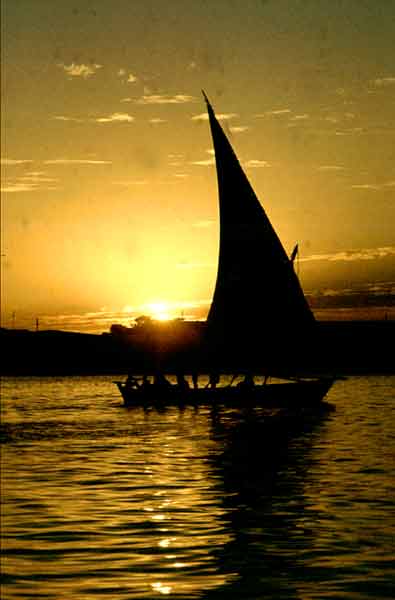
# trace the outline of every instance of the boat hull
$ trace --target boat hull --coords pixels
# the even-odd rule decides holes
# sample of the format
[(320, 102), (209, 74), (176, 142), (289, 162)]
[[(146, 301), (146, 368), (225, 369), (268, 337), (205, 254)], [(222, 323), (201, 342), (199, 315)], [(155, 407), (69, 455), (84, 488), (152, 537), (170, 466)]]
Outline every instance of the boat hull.
[(315, 406), (321, 403), (335, 380), (331, 378), (321, 378), (314, 380), (300, 380), (289, 382), (258, 385), (251, 388), (245, 388), (233, 386), (229, 386), (214, 388), (201, 388), (184, 390), (178, 389), (176, 385), (163, 389), (158, 389), (153, 386), (146, 389), (129, 389), (125, 383), (117, 381), (115, 382), (122, 396), (125, 405), (129, 407), (138, 406), (148, 407), (181, 406), (197, 406), (201, 405), (210, 406), (239, 407), (265, 407), (294, 408)]

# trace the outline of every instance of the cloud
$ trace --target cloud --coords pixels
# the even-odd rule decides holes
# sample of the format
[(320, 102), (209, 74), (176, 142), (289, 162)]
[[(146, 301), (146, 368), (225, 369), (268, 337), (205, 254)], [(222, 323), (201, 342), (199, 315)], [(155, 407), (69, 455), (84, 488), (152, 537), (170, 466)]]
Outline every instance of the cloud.
[(167, 122), (167, 120), (160, 118), (151, 118), (150, 120), (149, 118), (149, 123), (156, 124), (161, 124)]
[(127, 77), (126, 81), (129, 83), (134, 83), (138, 81), (138, 77), (133, 74), (129, 72), (128, 74), (124, 68), (120, 68), (122, 69), (119, 69), (118, 74), (119, 77)]
[(9, 165), (7, 166), (24, 164), (32, 163), (34, 161), (30, 159), (15, 159), (1, 158), (1, 164), (4, 165)]
[(42, 171), (32, 171), (12, 180), (7, 180), (1, 188), (2, 193), (10, 193), (27, 192), (49, 190), (54, 190), (58, 189), (55, 185), (59, 180), (55, 178), (49, 177)]
[[(219, 114), (215, 114), (218, 121), (230, 120), (239, 116), (238, 114), (234, 113), (223, 113)], [(197, 121), (207, 121), (209, 117), (207, 113), (200, 113), (202, 114), (195, 115), (191, 117), (192, 120)]]
[(143, 96), (135, 101), (137, 104), (150, 105), (154, 104), (158, 105), (163, 104), (183, 104), (192, 102), (196, 99), (192, 96), (188, 95), (178, 94), (173, 96), (165, 95), (148, 94)]
[[(38, 181), (21, 178), (15, 181), (7, 183), (1, 187), (1, 193), (18, 193), (23, 192), (46, 191), (54, 191), (58, 189), (56, 186), (50, 185), (42, 185), (43, 181)], [(49, 182), (54, 181), (58, 181), (49, 179), (45, 180)]]
[(393, 85), (395, 85), (395, 78), (394, 76), (391, 76), (387, 77), (377, 78), (373, 80), (373, 85), (377, 87), (385, 87)]
[[(359, 135), (371, 133), (376, 133), (373, 129), (368, 130), (361, 127), (353, 127), (355, 128), (339, 129), (331, 129), (327, 128), (325, 129), (311, 129), (310, 133), (318, 135), (331, 136), (335, 136), (339, 137)], [(379, 132), (384, 134), (388, 133), (392, 134), (393, 132), (387, 128)], [(334, 123), (336, 121), (331, 121)]]
[(323, 165), (318, 167), (317, 166), (317, 170), (322, 171), (332, 171), (334, 172), (339, 171), (343, 171), (346, 169), (342, 166), (336, 165)]
[(46, 172), (42, 171), (30, 171), (25, 174), (26, 178), (27, 176), (37, 178), (44, 177), (46, 176)]
[(353, 189), (370, 190), (375, 191), (379, 191), (388, 189), (395, 188), (395, 181), (393, 180), (391, 181), (386, 182), (379, 184), (373, 184), (369, 183), (363, 184), (355, 184), (350, 187)]
[(243, 164), (247, 168), (259, 168), (270, 167), (271, 165), (267, 161), (256, 159), (250, 159)]
[(232, 133), (241, 133), (246, 131), (251, 128), (247, 127), (249, 126), (230, 126), (229, 128)]
[(44, 164), (59, 164), (63, 165), (74, 164), (82, 164), (97, 165), (112, 164), (112, 161), (103, 160), (85, 159), (71, 159), (66, 158), (62, 159), (51, 159), (43, 161)]
[(127, 113), (114, 113), (106, 117), (100, 117), (94, 120), (97, 122), (101, 123), (118, 122), (118, 123), (123, 122), (132, 122), (136, 119), (135, 118)]
[(80, 122), (78, 123), (84, 122), (84, 120), (79, 118), (72, 117), (68, 117), (63, 115), (58, 115), (53, 117), (52, 116), (53, 120), (76, 122)]
[(85, 64), (78, 64), (73, 62), (69, 65), (61, 64), (57, 65), (64, 70), (69, 76), (74, 77), (81, 77), (85, 79), (95, 74), (98, 69), (102, 68), (102, 65), (96, 64), (87, 65)]
[(339, 118), (336, 116), (330, 116), (332, 115), (324, 117), (324, 121), (329, 122), (335, 124), (337, 124), (339, 122)]
[(169, 164), (172, 166), (178, 167), (183, 165), (184, 160), (184, 156), (182, 154), (178, 154), (170, 153), (172, 154), (168, 154)]
[(5, 185), (1, 187), (1, 192), (4, 193), (11, 193), (26, 192), (35, 191), (39, 188), (33, 184), (18, 182), (13, 182), (9, 183), (5, 183)]
[(290, 114), (292, 112), (290, 108), (285, 108), (283, 109), (277, 109), (258, 114), (255, 115), (256, 118), (261, 118), (269, 116), (278, 116)]
[(356, 189), (373, 190), (377, 191), (381, 189), (381, 186), (376, 184), (355, 184), (351, 186), (352, 189)]
[(45, 176), (45, 173), (41, 172), (30, 172), (32, 173), (27, 173), (27, 174), (18, 178), (18, 181), (36, 183), (53, 183), (59, 181), (58, 179)]
[(315, 261), (342, 261), (344, 262), (366, 260), (373, 260), (395, 255), (395, 247), (391, 246), (387, 246), (384, 247), (343, 251), (329, 254), (315, 254), (301, 259), (302, 262)]
[(292, 117), (291, 116), (291, 121), (297, 121), (306, 120), (310, 118), (309, 114), (305, 114), (307, 113), (303, 114), (299, 114)]
[(55, 120), (69, 122), (87, 123), (92, 122), (104, 123), (115, 122), (132, 122), (136, 119), (127, 113), (122, 113), (118, 112), (110, 115), (96, 118), (83, 119), (81, 118), (70, 117), (63, 115), (59, 115), (52, 118)]
[(190, 164), (198, 166), (211, 166), (215, 165), (215, 161), (214, 158), (209, 158), (211, 159), (207, 159), (198, 161), (192, 161)]

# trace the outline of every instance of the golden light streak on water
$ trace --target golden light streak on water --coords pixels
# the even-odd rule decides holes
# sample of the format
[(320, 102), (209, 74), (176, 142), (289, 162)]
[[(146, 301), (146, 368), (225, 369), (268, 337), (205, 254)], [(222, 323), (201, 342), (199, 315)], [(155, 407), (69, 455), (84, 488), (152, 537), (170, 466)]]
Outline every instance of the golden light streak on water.
[(394, 448), (392, 421), (394, 377), (362, 377), (336, 383), (330, 398), (338, 408), (325, 420), (274, 447), (268, 447), (259, 427), (241, 421), (234, 411), (225, 411), (219, 419), (207, 410), (128, 411), (123, 408), (111, 377), (3, 379), (2, 385), (2, 563), (3, 577), (2, 600), (40, 596), (56, 600), (90, 599), (145, 600), (167, 595), (179, 599), (202, 597), (231, 598), (309, 600), (391, 598), (393, 525), (390, 516), (393, 506), (392, 460)]

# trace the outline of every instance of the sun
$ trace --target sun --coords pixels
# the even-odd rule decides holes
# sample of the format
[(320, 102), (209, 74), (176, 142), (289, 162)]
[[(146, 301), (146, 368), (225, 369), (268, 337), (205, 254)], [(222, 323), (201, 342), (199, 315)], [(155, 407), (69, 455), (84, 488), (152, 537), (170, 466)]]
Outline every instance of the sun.
[(170, 320), (171, 316), (169, 311), (170, 309), (169, 305), (165, 302), (153, 302), (146, 305), (150, 313), (150, 315), (154, 320), (165, 321)]

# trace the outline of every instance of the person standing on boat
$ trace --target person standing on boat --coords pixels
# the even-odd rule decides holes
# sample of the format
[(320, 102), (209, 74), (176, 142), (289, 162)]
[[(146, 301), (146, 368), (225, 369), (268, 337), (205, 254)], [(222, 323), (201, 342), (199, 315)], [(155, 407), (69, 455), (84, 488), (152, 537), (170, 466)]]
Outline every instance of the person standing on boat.
[(209, 387), (213, 389), (215, 389), (220, 380), (220, 377), (218, 373), (212, 372), (209, 376)]
[(143, 376), (143, 380), (141, 385), (142, 389), (147, 389), (151, 386), (151, 382), (149, 380), (147, 375), (145, 373)]
[(198, 380), (199, 374), (196, 372), (195, 371), (192, 375), (192, 380), (194, 389), (198, 389)]
[(189, 390), (190, 388), (188, 381), (185, 379), (184, 375), (183, 375), (179, 373), (176, 377), (177, 381), (177, 385), (178, 389), (183, 390)]
[(254, 387), (254, 379), (252, 374), (248, 373), (244, 376), (244, 379), (237, 384), (237, 387), (246, 389), (250, 389)]
[(165, 377), (162, 373), (156, 373), (154, 377), (154, 386), (163, 389), (167, 389), (171, 387), (171, 384)]

